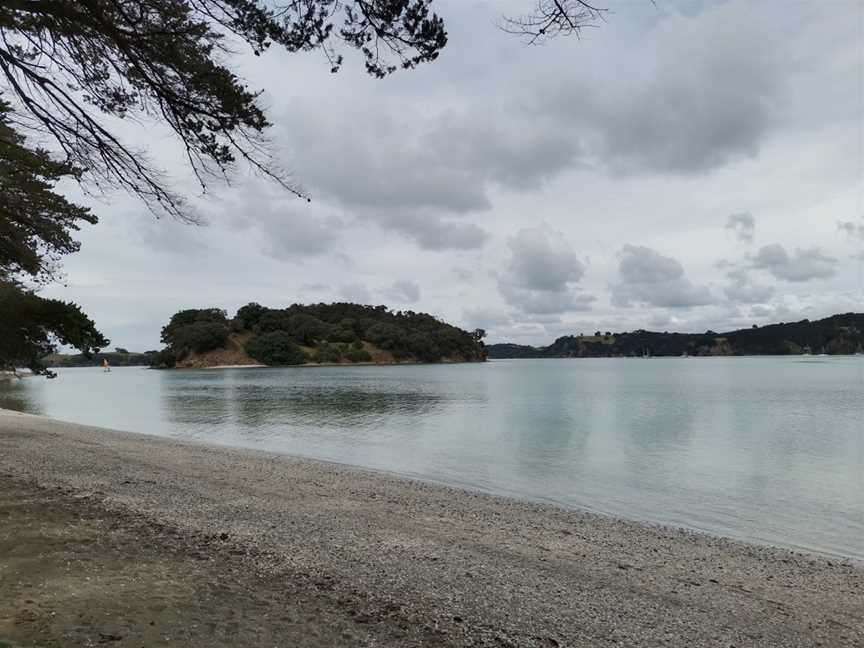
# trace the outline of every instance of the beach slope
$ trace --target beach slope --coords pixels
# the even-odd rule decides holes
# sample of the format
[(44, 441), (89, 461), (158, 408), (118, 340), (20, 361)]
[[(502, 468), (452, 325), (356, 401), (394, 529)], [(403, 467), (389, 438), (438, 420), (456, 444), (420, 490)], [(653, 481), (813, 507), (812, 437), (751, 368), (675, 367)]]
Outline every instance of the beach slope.
[(864, 570), (848, 563), (447, 488), (319, 462), (98, 429), (0, 410), (0, 645), (21, 646), (515, 646), (864, 646)]

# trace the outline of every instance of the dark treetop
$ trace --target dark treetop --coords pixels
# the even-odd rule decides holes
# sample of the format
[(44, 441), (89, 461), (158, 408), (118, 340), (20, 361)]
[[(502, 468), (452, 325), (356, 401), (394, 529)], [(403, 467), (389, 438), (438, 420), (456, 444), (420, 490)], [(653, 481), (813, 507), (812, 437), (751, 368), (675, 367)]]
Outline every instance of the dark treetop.
[(593, 335), (572, 335), (559, 338), (549, 346), (536, 347), (513, 344), (491, 344), (486, 347), (490, 358), (542, 358), (660, 356), (769, 355), (784, 355), (807, 353), (850, 354), (862, 351), (864, 347), (864, 314), (847, 313), (812, 322), (806, 319), (796, 323), (782, 323), (721, 333), (709, 331), (700, 334), (664, 333), (641, 330), (626, 333), (597, 332)]
[(267, 365), (287, 365), (308, 363), (370, 362), (374, 359), (370, 352), (384, 352), (395, 361), (439, 362), (444, 361), (483, 361), (486, 356), (482, 330), (467, 332), (427, 314), (410, 311), (391, 311), (385, 306), (373, 306), (344, 303), (302, 305), (297, 304), (281, 309), (270, 309), (254, 302), (239, 309), (234, 319), (229, 320), (225, 311), (218, 309), (194, 309), (177, 312), (162, 330), (162, 340), (167, 346), (154, 360), (154, 365), (172, 367), (192, 356), (222, 349), (239, 343), (251, 358)]

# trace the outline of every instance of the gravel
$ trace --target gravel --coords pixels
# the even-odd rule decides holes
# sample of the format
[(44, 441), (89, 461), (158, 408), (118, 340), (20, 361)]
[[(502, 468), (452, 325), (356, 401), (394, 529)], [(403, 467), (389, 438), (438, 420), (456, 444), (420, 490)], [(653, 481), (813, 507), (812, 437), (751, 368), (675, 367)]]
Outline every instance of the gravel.
[[(859, 564), (481, 494), (328, 463), (81, 426), (0, 409), (0, 480), (28, 481), (46, 489), (60, 489), (64, 497), (86, 501), (107, 516), (142, 521), (162, 537), (209, 538), (274, 591), (279, 582), (300, 597), (326, 592), (334, 606), (305, 621), (322, 645), (349, 645), (340, 614), (358, 630), (351, 640), (370, 646), (767, 646), (864, 646), (864, 568)], [(183, 550), (196, 554), (212, 550), (184, 541)], [(246, 613), (269, 616), (266, 603)], [(121, 547), (135, 562), (136, 544)]]

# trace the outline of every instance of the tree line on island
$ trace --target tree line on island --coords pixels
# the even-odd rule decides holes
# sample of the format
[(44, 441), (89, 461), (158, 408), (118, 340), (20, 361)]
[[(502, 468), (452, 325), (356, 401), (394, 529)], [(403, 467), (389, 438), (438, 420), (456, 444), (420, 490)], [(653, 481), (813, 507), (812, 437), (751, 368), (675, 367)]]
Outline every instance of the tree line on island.
[(225, 310), (215, 308), (183, 310), (173, 315), (160, 334), (166, 348), (152, 356), (150, 365), (165, 368), (257, 363), (272, 366), (298, 365), (311, 363), (326, 364), (412, 362), (473, 362), (485, 360), (484, 330), (469, 332), (448, 324), (429, 314), (406, 311), (393, 311), (382, 305), (376, 306), (342, 303), (302, 305), (296, 304), (279, 310), (251, 302), (239, 309), (233, 318), (229, 318)]
[(633, 357), (652, 356), (683, 356), (798, 355), (807, 353), (844, 354), (860, 353), (864, 347), (864, 314), (846, 313), (815, 321), (806, 319), (792, 323), (781, 323), (720, 333), (709, 330), (704, 333), (687, 333), (653, 332), (642, 329), (630, 332), (617, 333), (596, 331), (593, 335), (571, 335), (560, 337), (550, 345), (538, 347), (508, 343), (486, 345), (488, 357), (494, 359), (523, 358)]

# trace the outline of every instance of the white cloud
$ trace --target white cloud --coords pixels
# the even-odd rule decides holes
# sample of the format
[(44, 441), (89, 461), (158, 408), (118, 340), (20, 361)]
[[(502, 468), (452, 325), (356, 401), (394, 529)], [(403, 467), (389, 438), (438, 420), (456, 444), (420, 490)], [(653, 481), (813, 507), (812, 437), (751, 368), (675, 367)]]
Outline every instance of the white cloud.
[(387, 288), (383, 292), (384, 296), (391, 300), (400, 304), (409, 304), (416, 303), (420, 298), (420, 289), (417, 283), (407, 280), (396, 280)]
[(612, 293), (613, 304), (620, 307), (628, 307), (636, 305), (677, 308), (683, 308), (710, 304), (715, 301), (708, 288), (694, 286), (685, 276), (684, 269), (680, 262), (671, 257), (665, 256), (648, 247), (627, 244), (621, 249), (618, 270), (619, 282), (613, 286)]
[(829, 278), (835, 276), (838, 260), (824, 253), (816, 247), (802, 249), (797, 247), (791, 256), (781, 244), (773, 244), (761, 247), (752, 260), (752, 267), (765, 270), (778, 279), (790, 282), (805, 282), (813, 280)]
[(727, 217), (726, 229), (731, 230), (735, 235), (739, 242), (748, 243), (752, 243), (754, 239), (756, 220), (749, 212), (733, 213)]
[(526, 313), (539, 314), (556, 314), (571, 311), (589, 310), (596, 297), (579, 293), (576, 284), (583, 278), (586, 267), (561, 233), (544, 224), (538, 227), (520, 229), (508, 242), (510, 257), (506, 268), (498, 283), (499, 292), (506, 302)]

